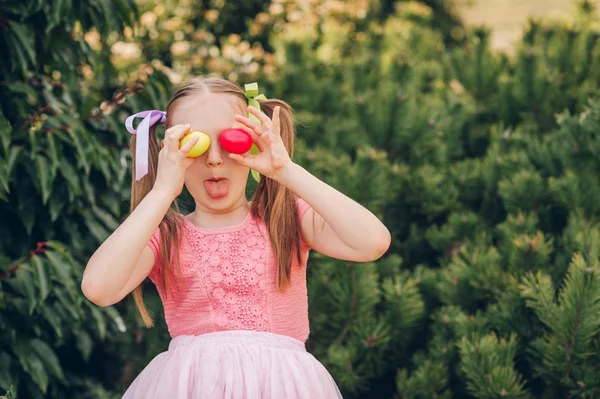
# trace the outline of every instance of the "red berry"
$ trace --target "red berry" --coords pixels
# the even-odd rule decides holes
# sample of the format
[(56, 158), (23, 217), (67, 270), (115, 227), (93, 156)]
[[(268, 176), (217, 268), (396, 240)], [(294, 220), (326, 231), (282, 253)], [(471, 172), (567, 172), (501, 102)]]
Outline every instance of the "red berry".
[(228, 129), (221, 133), (219, 140), (221, 146), (227, 151), (231, 153), (239, 154), (243, 154), (250, 150), (252, 143), (251, 135), (244, 130), (237, 128), (231, 128), (233, 129)]

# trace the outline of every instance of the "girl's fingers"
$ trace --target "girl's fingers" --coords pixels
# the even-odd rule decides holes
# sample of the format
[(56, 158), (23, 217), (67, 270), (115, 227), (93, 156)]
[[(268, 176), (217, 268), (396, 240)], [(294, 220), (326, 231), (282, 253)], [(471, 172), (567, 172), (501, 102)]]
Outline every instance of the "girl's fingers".
[(193, 137), (180, 148), (179, 151), (181, 153), (186, 157), (187, 157), (188, 153), (199, 140), (199, 136), (196, 135)]
[(239, 154), (230, 153), (228, 154), (231, 159), (233, 159), (242, 165), (248, 167), (252, 169), (254, 166), (255, 161), (253, 157), (244, 156)]
[(242, 124), (250, 129), (252, 129), (259, 137), (266, 130), (265, 127), (256, 121), (241, 115), (235, 115), (235, 119)]
[(254, 144), (255, 143), (261, 152), (262, 150), (263, 152), (264, 146), (260, 137), (254, 130), (246, 126), (241, 125), (243, 126), (239, 126), (235, 127), (245, 131), (249, 134)]
[(249, 112), (260, 120), (266, 129), (270, 129), (272, 121), (271, 120), (267, 115), (255, 108), (251, 106), (248, 106), (248, 108)]
[(280, 127), (280, 106), (276, 106), (273, 111), (273, 116), (271, 130), (275, 135), (280, 137), (281, 136)]
[(168, 149), (172, 148), (174, 150), (179, 150), (179, 141), (190, 131), (190, 127), (189, 123), (184, 125), (176, 125), (168, 129), (165, 133), (165, 147)]
[(173, 126), (165, 131), (165, 139), (181, 139), (190, 129), (190, 124), (180, 124), (178, 125)]

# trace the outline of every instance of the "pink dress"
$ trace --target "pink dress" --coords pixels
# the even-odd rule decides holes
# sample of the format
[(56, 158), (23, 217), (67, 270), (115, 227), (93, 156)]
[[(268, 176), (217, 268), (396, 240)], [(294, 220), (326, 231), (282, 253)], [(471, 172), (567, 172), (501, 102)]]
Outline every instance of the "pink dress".
[[(309, 332), (306, 267), (310, 247), (302, 240), (302, 262), (294, 261), (291, 273), (291, 286), (283, 293), (275, 290), (276, 268), (274, 255), (264, 221), (253, 218), (249, 212), (238, 226), (221, 229), (203, 229), (186, 220), (180, 257), (183, 281), (170, 297), (161, 288), (162, 272), (160, 265), (160, 236), (158, 228), (149, 243), (155, 255), (155, 265), (149, 276), (156, 286), (163, 303), (167, 325), (172, 338), (168, 350), (157, 355), (136, 378), (124, 394), (123, 399), (297, 399), (342, 398), (333, 378), (321, 363), (304, 348)], [(298, 207), (300, 220), (308, 208), (308, 204), (299, 198)]]

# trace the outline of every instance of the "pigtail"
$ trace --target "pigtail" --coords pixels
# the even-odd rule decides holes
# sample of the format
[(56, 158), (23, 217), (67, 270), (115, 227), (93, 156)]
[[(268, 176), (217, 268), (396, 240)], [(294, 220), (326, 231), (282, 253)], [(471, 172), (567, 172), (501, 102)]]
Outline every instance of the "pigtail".
[[(169, 259), (173, 259), (179, 273), (179, 260), (178, 251), (174, 249), (179, 247), (179, 239), (181, 227), (181, 223), (177, 201), (174, 201), (172, 205), (165, 215), (159, 227), (161, 237), (160, 248), (163, 278), (162, 282), (165, 292), (172, 294), (171, 269)], [(152, 189), (157, 176), (159, 144), (156, 135), (156, 125), (149, 128), (149, 147), (148, 174), (138, 181), (135, 180), (135, 159), (136, 135), (132, 135), (130, 142), (130, 148), (133, 158), (133, 166), (131, 190), (130, 213), (134, 210)], [(154, 324), (152, 318), (144, 304), (143, 298), (142, 283), (133, 290), (134, 301), (139, 312), (146, 327), (150, 327)]]
[[(275, 254), (276, 261), (278, 266), (276, 283), (278, 289), (283, 290), (290, 285), (291, 267), (294, 255), (301, 263), (300, 238), (300, 224), (295, 193), (274, 180), (262, 177), (255, 192), (252, 203), (252, 211), (254, 215), (263, 219), (269, 231), (270, 238)], [(293, 113), (291, 107), (281, 100), (271, 99), (260, 101), (261, 110), (271, 119), (276, 106), (280, 106), (281, 138), (291, 158), (293, 159), (295, 138)]]

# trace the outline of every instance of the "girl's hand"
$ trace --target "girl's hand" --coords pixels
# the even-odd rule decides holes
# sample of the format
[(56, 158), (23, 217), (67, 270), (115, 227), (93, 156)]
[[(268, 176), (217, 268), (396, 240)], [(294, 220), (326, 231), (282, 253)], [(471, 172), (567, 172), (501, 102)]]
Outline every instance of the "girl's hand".
[(276, 179), (280, 171), (292, 161), (282, 141), (280, 127), (279, 106), (275, 107), (273, 114), (273, 120), (263, 113), (248, 105), (249, 112), (261, 121), (262, 125), (256, 121), (241, 115), (236, 115), (235, 118), (251, 136), (253, 141), (260, 151), (256, 156), (244, 155), (230, 153), (229, 156), (242, 165), (246, 166), (271, 179)]
[(179, 142), (190, 130), (190, 124), (184, 125), (174, 125), (165, 131), (164, 147), (159, 151), (157, 176), (154, 185), (154, 189), (166, 192), (174, 199), (182, 192), (183, 188), (185, 173), (186, 169), (193, 163), (194, 159), (187, 157), (188, 153), (197, 142), (199, 138), (194, 137), (179, 149)]

